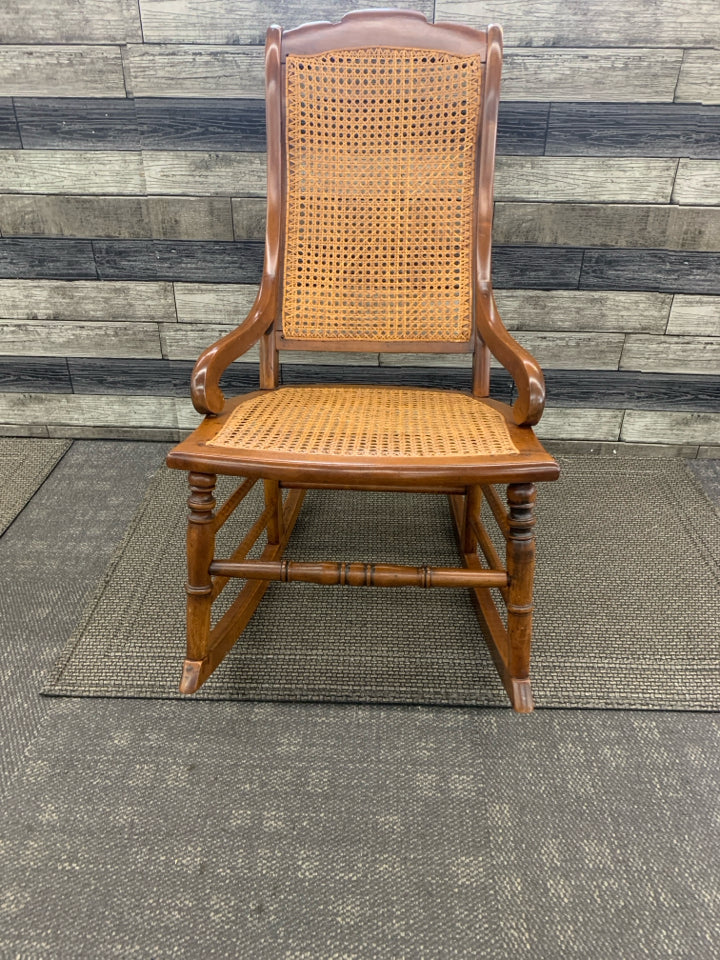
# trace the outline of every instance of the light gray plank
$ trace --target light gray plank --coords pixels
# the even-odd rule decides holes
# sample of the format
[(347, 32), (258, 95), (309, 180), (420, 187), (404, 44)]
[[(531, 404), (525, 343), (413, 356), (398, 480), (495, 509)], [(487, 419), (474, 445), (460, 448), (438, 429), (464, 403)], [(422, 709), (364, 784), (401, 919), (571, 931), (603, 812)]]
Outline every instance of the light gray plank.
[(45, 424), (49, 427), (70, 426), (110, 426), (168, 428), (177, 428), (174, 398), (165, 397), (76, 395), (6, 393), (0, 395), (0, 423), (26, 424)]
[(199, 43), (264, 43), (266, 27), (272, 23), (281, 23), (286, 29), (308, 22), (319, 20), (339, 20), (343, 14), (354, 8), (391, 7), (417, 9), (432, 20), (434, 3), (428, 0), (351, 0), (340, 7), (331, 0), (304, 0), (302, 5), (289, 4), (283, 0), (243, 0), (242, 4), (234, 0), (141, 0), (141, 8), (145, 42), (188, 41)]
[(698, 448), (697, 459), (720, 459), (720, 445), (703, 445)]
[(266, 214), (266, 200), (262, 198), (233, 198), (232, 203), (233, 222), (235, 234), (237, 240), (251, 239), (265, 240)]
[(139, 12), (136, 0), (113, 0), (109, 3), (105, 0), (45, 0), (41, 2), (24, 2), (20, 0), (4, 0), (2, 16), (2, 43), (120, 43), (142, 40)]
[[(12, 45), (0, 47), (0, 88), (4, 96), (31, 97), (126, 97), (120, 49), (115, 46), (88, 46), (82, 45), (52, 46)], [(38, 3), (37, 8), (41, 12), (44, 6)]]
[(45, 438), (49, 437), (50, 435), (47, 425), (43, 424), (22, 424), (0, 423), (0, 436), (11, 436)]
[(147, 198), (148, 217), (153, 237), (157, 239), (198, 240), (225, 240), (229, 241), (233, 239), (233, 222), (230, 200), (222, 197), (189, 196), (183, 197), (161, 197), (153, 196)]
[(31, 320), (22, 321), (0, 320), (0, 354), (18, 356), (28, 355), (41, 356), (93, 357), (116, 358), (161, 358), (157, 325), (153, 323), (119, 321), (114, 323)]
[(195, 429), (202, 422), (203, 418), (194, 408), (190, 399), (174, 397), (175, 409), (175, 415), (176, 421), (181, 432), (187, 432)]
[[(502, 85), (502, 95), (504, 100), (539, 101), (672, 102), (682, 58), (682, 49), (657, 50), (649, 49), (565, 49), (541, 50), (534, 48), (510, 48), (505, 51)], [(625, 37), (616, 38), (621, 42)]]
[(496, 203), (493, 230), (493, 241), (503, 244), (523, 244), (577, 246), (643, 247), (681, 250), (720, 251), (720, 207), (626, 204), (522, 203)]
[[(195, 361), (204, 350), (219, 339), (235, 329), (235, 325), (212, 323), (199, 324), (187, 323), (166, 324), (159, 323), (160, 338), (162, 349), (162, 356), (171, 360), (190, 360)], [(255, 344), (242, 358), (243, 362), (259, 362), (259, 347)]]
[[(49, 425), (47, 428), (49, 437), (80, 439), (113, 439), (164, 442), (178, 442), (181, 438), (181, 431), (173, 427), (135, 426), (120, 426), (116, 424), (109, 424), (104, 426), (73, 424), (75, 425)], [(4, 429), (0, 426), (0, 432)]]
[(658, 411), (637, 411), (629, 410), (625, 413), (621, 433), (621, 440), (628, 441), (709, 445), (720, 444), (720, 413)]
[(202, 46), (180, 43), (170, 45), (132, 44), (127, 47), (127, 64), (131, 77), (133, 96), (140, 97), (264, 98), (264, 56), (262, 47), (222, 46)]
[(634, 443), (617, 441), (549, 440), (545, 439), (545, 448), (554, 456), (575, 455), (663, 458), (680, 457), (694, 459), (698, 453), (698, 445), (686, 444)]
[(551, 405), (545, 409), (541, 421), (534, 429), (540, 439), (614, 441), (619, 437), (623, 414), (621, 410), (573, 408), (556, 407)]
[(614, 46), (710, 46), (720, 41), (720, 24), (718, 20), (716, 0), (637, 0), (633, 4), (620, 0), (608, 0), (602, 3), (590, 3), (586, 0), (542, 0), (533, 3), (514, 0), (492, 0), (481, 5), (474, 0), (436, 0), (435, 20), (450, 20), (480, 27), (488, 23), (501, 23), (505, 30), (506, 43), (514, 45), (557, 47), (579, 45), (606, 47)]
[(22, 280), (6, 279), (0, 281), (0, 318), (20, 320), (59, 320), (112, 322), (117, 321), (174, 321), (176, 317), (172, 287), (168, 282)]
[(720, 296), (696, 296), (678, 294), (674, 296), (666, 332), (671, 335), (720, 337)]
[(720, 206), (720, 160), (697, 160), (681, 159), (679, 163), (672, 196), (672, 200), (676, 203)]
[(246, 317), (254, 301), (258, 291), (257, 285), (239, 284), (208, 284), (175, 282), (174, 290), (178, 321), (182, 323), (228, 325), (237, 325)]
[(496, 200), (565, 201), (610, 203), (614, 202), (669, 203), (677, 161), (672, 159), (572, 158), (508, 156), (498, 158), (495, 190)]
[(636, 332), (662, 334), (665, 329), (673, 295), (656, 293), (607, 291), (579, 291), (497, 290), (496, 298), (503, 321), (509, 329), (516, 330), (595, 332)]
[(58, 194), (69, 195), (142, 195), (146, 192), (142, 164), (142, 154), (138, 151), (106, 151), (4, 150), (0, 153), (0, 193)]
[(631, 335), (627, 337), (622, 354), (620, 366), (620, 370), (635, 370), (643, 372), (658, 372), (717, 375), (720, 370), (720, 338), (708, 337)]
[(266, 160), (264, 154), (222, 152), (214, 153), (159, 151), (145, 151), (143, 155), (145, 180), (149, 194), (167, 194), (192, 195), (196, 194), (230, 196), (239, 194), (248, 196), (263, 197), (266, 191)]
[[(520, 344), (532, 353), (543, 367), (559, 369), (617, 370), (624, 340), (623, 334), (607, 333), (589, 333), (567, 332), (550, 333), (530, 331), (519, 331), (513, 334)], [(382, 353), (380, 357), (380, 366), (416, 366), (471, 367), (471, 356), (467, 354), (434, 354)]]
[(706, 104), (720, 104), (720, 49), (704, 49), (686, 50), (681, 69), (675, 96), (677, 102), (696, 102)]

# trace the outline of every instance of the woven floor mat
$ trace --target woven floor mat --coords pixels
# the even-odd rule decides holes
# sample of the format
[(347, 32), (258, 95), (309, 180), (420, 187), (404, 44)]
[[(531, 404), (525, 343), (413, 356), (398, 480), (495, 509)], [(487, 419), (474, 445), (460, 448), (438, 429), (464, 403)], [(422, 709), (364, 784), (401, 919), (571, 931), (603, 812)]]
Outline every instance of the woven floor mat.
[(70, 446), (71, 441), (58, 439), (14, 438), (0, 437), (0, 536), (4, 532), (29, 501)]
[[(562, 479), (539, 487), (536, 617), (532, 675), (537, 706), (698, 710), (720, 709), (720, 517), (681, 460), (564, 457)], [(508, 705), (486, 649), (467, 592), (458, 590), (381, 589), (272, 584), (248, 628), (221, 666), (200, 691), (197, 698), (420, 703), (456, 705)], [(184, 651), (184, 589), (185, 475), (163, 469), (154, 477), (145, 499), (78, 630), (65, 649), (43, 692), (52, 695), (175, 698)], [(292, 558), (448, 564), (457, 562), (447, 500), (440, 496), (315, 491), (308, 493), (286, 556)], [(228, 555), (261, 507), (255, 490), (224, 529), (218, 555)], [(219, 498), (233, 486), (221, 477)]]

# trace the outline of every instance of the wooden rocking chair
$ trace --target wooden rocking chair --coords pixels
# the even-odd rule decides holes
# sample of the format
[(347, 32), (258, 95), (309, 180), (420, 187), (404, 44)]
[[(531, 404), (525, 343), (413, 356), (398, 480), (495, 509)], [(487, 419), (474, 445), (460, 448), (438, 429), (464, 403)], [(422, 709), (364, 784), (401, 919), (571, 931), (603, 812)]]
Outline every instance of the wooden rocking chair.
[[(192, 377), (192, 403), (206, 419), (166, 460), (171, 467), (189, 471), (187, 650), (180, 691), (192, 695), (219, 665), (253, 615), (270, 581), (377, 586), (462, 587), (470, 590), (483, 633), (515, 711), (533, 710), (529, 673), (533, 605), (535, 481), (557, 479), (560, 468), (532, 433), (544, 407), (544, 379), (538, 363), (505, 331), (490, 286), (494, 164), (503, 34), (497, 25), (481, 31), (450, 23), (431, 24), (416, 12), (377, 10), (350, 13), (339, 23), (313, 23), (284, 32), (275, 25), (268, 30), (266, 49), (268, 204), (264, 267), (259, 293), (245, 322), (201, 354)], [(461, 568), (344, 562), (294, 562), (282, 558), (308, 488), (447, 493), (457, 531)], [(473, 353), (472, 391), (357, 385), (279, 386), (279, 350)], [(230, 558), (214, 557), (215, 535), (258, 478), (264, 483), (265, 510)], [(260, 341), (260, 390), (226, 401), (218, 384), (224, 369)], [(489, 398), (490, 353), (513, 375), (518, 398), (512, 408)], [(231, 606), (213, 627), (212, 603), (233, 576), (247, 581)], [(484, 495), (507, 543), (505, 568), (480, 518)], [(213, 493), (218, 473), (246, 478), (217, 512)], [(259, 560), (246, 557), (263, 530), (268, 540)], [(496, 587), (508, 611), (505, 627), (490, 590)], [(507, 511), (492, 484), (507, 484)]]

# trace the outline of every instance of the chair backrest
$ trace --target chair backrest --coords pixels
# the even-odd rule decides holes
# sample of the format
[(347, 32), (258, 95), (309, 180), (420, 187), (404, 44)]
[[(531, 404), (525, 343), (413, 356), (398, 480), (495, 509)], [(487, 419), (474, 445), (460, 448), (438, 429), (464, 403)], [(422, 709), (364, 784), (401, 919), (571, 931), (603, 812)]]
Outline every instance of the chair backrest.
[[(391, 10), (369, 10), (349, 14), (339, 23), (313, 23), (284, 32), (278, 27), (269, 28), (266, 50), (268, 141), (268, 226), (266, 258), (279, 292), (274, 348), (283, 349), (462, 352), (481, 351), (480, 364), (487, 365), (486, 349), (476, 334), (473, 306), (475, 280), (483, 273), (489, 281), (493, 178), (501, 56), (501, 30), (493, 27), (486, 32), (451, 23), (430, 24), (420, 13)], [(493, 70), (487, 69), (490, 40), (495, 49)]]

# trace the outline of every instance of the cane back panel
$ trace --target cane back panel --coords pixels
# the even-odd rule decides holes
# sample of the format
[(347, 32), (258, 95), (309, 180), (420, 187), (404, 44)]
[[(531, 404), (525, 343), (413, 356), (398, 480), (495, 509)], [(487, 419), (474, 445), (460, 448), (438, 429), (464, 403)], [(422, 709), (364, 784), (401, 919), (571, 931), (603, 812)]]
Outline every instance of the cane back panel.
[(469, 341), (472, 327), (473, 200), (481, 93), (482, 59), (476, 55), (461, 56), (427, 49), (370, 47), (336, 50), (310, 55), (289, 55), (286, 59), (286, 128), (287, 182), (282, 323), (285, 338), (328, 340), (417, 341)]

